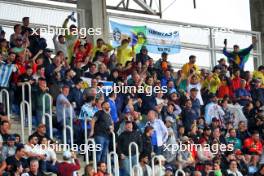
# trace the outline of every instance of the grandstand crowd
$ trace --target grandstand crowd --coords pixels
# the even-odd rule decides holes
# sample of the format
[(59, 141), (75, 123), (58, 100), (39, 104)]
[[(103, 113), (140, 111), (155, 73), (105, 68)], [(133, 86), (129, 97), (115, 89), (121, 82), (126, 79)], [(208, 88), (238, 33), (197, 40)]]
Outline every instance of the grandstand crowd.
[[(85, 176), (103, 176), (110, 175), (107, 171), (107, 154), (113, 150), (112, 133), (116, 136), (116, 149), (119, 160), (120, 176), (130, 176), (129, 145), (132, 141), (138, 145), (139, 153), (139, 161), (137, 164), (137, 151), (132, 148), (131, 155), (132, 165), (138, 165), (142, 176), (151, 176), (154, 169), (155, 176), (173, 176), (177, 169), (182, 169), (186, 175), (201, 176), (264, 176), (264, 156), (263, 152), (264, 122), (264, 64), (252, 72), (244, 70), (248, 56), (257, 42), (255, 38), (248, 48), (242, 49), (236, 44), (232, 51), (227, 50), (227, 41), (224, 42), (223, 54), (227, 57), (220, 59), (218, 65), (214, 66), (212, 70), (200, 69), (196, 63), (196, 56), (190, 53), (189, 62), (183, 65), (180, 70), (175, 71), (168, 59), (168, 53), (163, 52), (160, 58), (151, 58), (146, 47), (142, 46), (140, 52), (136, 53), (134, 46), (130, 46), (131, 38), (123, 39), (121, 46), (114, 48), (102, 39), (98, 39), (94, 45), (89, 39), (79, 37), (70, 33), (78, 27), (73, 25), (67, 26), (72, 16), (68, 16), (62, 26), (71, 29), (64, 35), (55, 35), (53, 39), (55, 51), (47, 48), (46, 40), (39, 33), (34, 33), (30, 26), (29, 17), (24, 17), (21, 24), (14, 25), (14, 33), (10, 36), (6, 36), (3, 29), (0, 33), (0, 90), (5, 89), (9, 92), (10, 106), (13, 120), (19, 120), (20, 106), (22, 99), (22, 86), (26, 81), (31, 85), (33, 122), (34, 132), (28, 138), (27, 142), (22, 143), (20, 134), (11, 134), (12, 125), (7, 116), (6, 104), (0, 103), (0, 139), (1, 143), (0, 166), (0, 175), (18, 176), (23, 175), (40, 176), (52, 173), (62, 176), (78, 175), (78, 171), (83, 170)], [(87, 123), (88, 137), (94, 139), (96, 144), (100, 144), (100, 150), (96, 151), (97, 172), (91, 163), (82, 169), (80, 165), (80, 158), (86, 158), (77, 152), (64, 151), (62, 160), (57, 159), (57, 150), (41, 148), (56, 141), (63, 142), (63, 120), (64, 114), (68, 125), (73, 115), (74, 144), (85, 144), (84, 131), (84, 123)], [(97, 91), (103, 87), (106, 81), (122, 86), (144, 86), (144, 92), (115, 93), (113, 90), (109, 95)], [(49, 112), (49, 101), (42, 102), (45, 93), (49, 93), (53, 99), (53, 140), (49, 135), (49, 123), (42, 124), (43, 111)], [(166, 92), (162, 91), (148, 94), (147, 90), (149, 86), (166, 87)], [(198, 148), (190, 147), (184, 150), (175, 150), (175, 146), (183, 145), (199, 144)], [(82, 78), (90, 79), (90, 84), (83, 84)], [(153, 168), (151, 162), (155, 155), (161, 163), (155, 160)], [(41, 147), (34, 147), (42, 143)], [(28, 92), (25, 97), (28, 101)], [(131, 171), (139, 176), (137, 172)]]

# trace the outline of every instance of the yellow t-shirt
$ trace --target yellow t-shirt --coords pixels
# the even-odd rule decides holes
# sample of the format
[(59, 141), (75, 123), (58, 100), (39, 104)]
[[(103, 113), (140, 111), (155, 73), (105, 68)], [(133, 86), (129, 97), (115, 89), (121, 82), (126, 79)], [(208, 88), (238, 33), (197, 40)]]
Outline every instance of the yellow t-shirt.
[(92, 57), (94, 57), (97, 51), (104, 52), (102, 53), (113, 50), (113, 47), (109, 44), (105, 44), (104, 46), (103, 44), (101, 48), (98, 48), (97, 46), (93, 48), (92, 53)]
[(263, 87), (264, 85), (264, 74), (262, 72), (258, 71), (254, 71), (253, 74), (253, 78), (256, 79), (260, 79)]
[(125, 66), (125, 65), (127, 61), (131, 61), (133, 57), (133, 51), (131, 47), (124, 45), (126, 46), (119, 46), (117, 49), (117, 62), (121, 64), (123, 65), (121, 66)]

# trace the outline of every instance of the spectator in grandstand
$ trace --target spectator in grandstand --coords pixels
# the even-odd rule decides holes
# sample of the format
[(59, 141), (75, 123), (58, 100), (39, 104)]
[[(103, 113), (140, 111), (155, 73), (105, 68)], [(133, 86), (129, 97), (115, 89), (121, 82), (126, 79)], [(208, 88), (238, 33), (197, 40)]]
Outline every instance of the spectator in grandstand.
[(57, 166), (58, 162), (57, 161), (57, 157), (54, 148), (57, 146), (53, 146), (58, 144), (56, 143), (57, 144), (51, 143), (50, 143), (49, 139), (45, 137), (42, 137), (39, 142), (40, 146), (39, 149), (40, 153), (44, 153), (45, 157), (45, 160), (41, 162), (45, 163), (40, 166), (42, 166), (41, 170), (45, 172), (48, 172), (57, 173)]
[(255, 102), (257, 101), (257, 100), (261, 102), (263, 105), (264, 103), (264, 88), (262, 87), (261, 86), (261, 80), (257, 79), (256, 79), (252, 81), (251, 84), (251, 89), (250, 93), (252, 97), (254, 103)]
[[(187, 150), (182, 150), (178, 151), (177, 156), (176, 165), (180, 168), (184, 169), (184, 171), (190, 171), (194, 170), (195, 160), (195, 158), (193, 156), (191, 150), (190, 152), (190, 147), (188, 147)], [(189, 138), (187, 136), (183, 136), (180, 143), (182, 146), (182, 144), (185, 145), (189, 145), (190, 143)]]
[(238, 102), (241, 106), (245, 106), (246, 105), (251, 101), (252, 101), (251, 95), (249, 91), (245, 88), (246, 84), (246, 80), (242, 79), (241, 81), (241, 85), (239, 86), (242, 86), (235, 91), (235, 96)]
[(152, 146), (151, 136), (153, 135), (154, 129), (152, 126), (147, 126), (146, 128), (145, 126), (144, 132), (142, 136), (142, 147), (143, 151), (142, 152), (146, 154), (148, 157), (148, 158), (150, 162), (153, 151)]
[(214, 70), (213, 72), (209, 72), (208, 76), (206, 78), (203, 83), (202, 88), (203, 86), (203, 91), (206, 90), (206, 92), (204, 92), (205, 96), (211, 93), (216, 94), (217, 91), (221, 83), (221, 82), (218, 75), (219, 71), (219, 69)]
[(96, 45), (93, 49), (92, 52), (92, 57), (96, 57), (95, 56), (98, 51), (100, 52), (103, 52), (104, 55), (108, 55), (108, 53), (114, 49), (110, 44), (105, 43), (105, 41), (103, 39), (99, 38), (98, 40), (97, 38)]
[[(46, 81), (47, 80), (43, 78), (39, 78), (38, 83), (37, 89), (33, 92), (34, 97), (33, 101), (35, 106), (36, 116), (36, 120), (35, 125), (38, 126), (41, 122), (42, 124), (42, 119), (44, 114), (43, 113), (43, 108), (45, 107), (44, 113), (49, 113), (50, 109), (50, 105), (51, 106), (49, 101), (49, 97), (45, 95), (49, 95), (48, 93), (48, 89)], [(43, 102), (43, 98), (44, 100), (44, 105)]]
[(129, 40), (127, 39), (123, 39), (121, 43), (121, 47), (120, 45), (117, 49), (117, 56), (116, 54), (117, 62), (121, 64), (123, 65), (121, 66), (125, 66), (125, 65), (127, 61), (131, 61), (135, 54), (134, 47), (135, 46), (130, 47), (129, 44)]
[(230, 82), (229, 78), (223, 75), (220, 75), (219, 78), (221, 82), (218, 88), (217, 93), (217, 98), (222, 99), (227, 96), (231, 96)]
[(42, 140), (42, 138), (46, 138), (51, 142), (52, 142), (48, 134), (47, 135), (46, 125), (42, 123), (40, 123), (37, 128), (37, 129), (32, 135), (37, 137), (38, 139), (38, 143), (39, 145)]
[(30, 166), (29, 167), (30, 171), (28, 173), (29, 176), (44, 176), (44, 175), (41, 171), (39, 167), (39, 160), (36, 158), (31, 158), (29, 164), (30, 162)]
[(79, 114), (82, 104), (83, 106), (84, 96), (82, 90), (81, 92), (82, 84), (82, 80), (80, 79), (76, 79), (78, 80), (75, 80), (74, 84), (75, 86), (71, 89), (70, 90), (69, 97), (68, 97), (70, 102), (74, 105), (73, 107), (77, 115), (78, 114)]
[(194, 109), (192, 107), (192, 101), (189, 99), (188, 98), (185, 102), (185, 105), (182, 112), (182, 118), (183, 124), (186, 130), (186, 131), (190, 131), (191, 127), (195, 122), (196, 124), (196, 122), (199, 117), (199, 112), (198, 112)]
[(154, 110), (150, 110), (147, 115), (148, 123), (147, 121), (147, 126), (152, 126), (154, 128), (154, 132), (152, 136), (152, 143), (154, 152), (158, 155), (162, 153), (162, 147), (166, 142), (168, 138), (168, 131), (164, 123), (161, 119), (158, 118), (157, 114)]
[(10, 130), (11, 126), (9, 121), (5, 120), (2, 120), (0, 126), (1, 124), (0, 129), (0, 138), (1, 138), (3, 143), (6, 144), (7, 140), (10, 135)]
[(94, 176), (95, 172), (92, 164), (89, 164), (85, 166), (84, 170), (84, 174), (81, 176)]
[(100, 76), (101, 80), (106, 80), (104, 81), (108, 80), (110, 75), (105, 64), (103, 63), (101, 64), (100, 64), (98, 68), (98, 72), (96, 73), (96, 77), (99, 76)]
[(54, 77), (56, 73), (60, 73), (61, 78), (63, 79), (66, 71), (66, 69), (64, 65), (59, 56), (55, 56), (52, 60), (52, 64), (51, 64), (46, 67), (45, 75), (47, 79), (47, 82), (50, 83), (52, 82)]
[(22, 37), (21, 32), (22, 32), (22, 28), (20, 24), (16, 24), (15, 26), (14, 24), (14, 32), (15, 33), (11, 34), (9, 42), (10, 44), (10, 48), (12, 48), (16, 46), (16, 42), (15, 44), (17, 38), (20, 37)]
[(108, 102), (104, 101), (105, 102), (101, 103), (102, 110), (100, 110), (95, 113), (93, 119), (92, 117), (91, 126), (90, 137), (93, 136), (94, 136), (96, 144), (100, 144), (101, 148), (101, 150), (96, 152), (96, 158), (97, 162), (102, 161), (106, 162), (108, 150), (110, 139), (111, 134), (114, 130), (114, 126), (111, 115), (110, 114), (110, 106)]
[(47, 48), (43, 50), (43, 66), (47, 69), (49, 66), (50, 65), (53, 63), (51, 56), (52, 56), (52, 50), (51, 50)]
[(28, 142), (29, 143), (25, 144), (25, 158), (30, 158), (35, 157), (41, 160), (44, 160), (45, 158), (45, 154), (40, 152), (40, 149), (38, 145), (37, 146), (38, 142), (38, 138), (36, 136), (32, 135), (28, 137)]
[(72, 176), (76, 171), (80, 170), (81, 166), (80, 168), (80, 162), (77, 158), (75, 153), (72, 152), (72, 153), (69, 151), (65, 151), (63, 154), (63, 159), (64, 161), (58, 164), (58, 176)]
[(212, 160), (214, 156), (210, 149), (211, 148), (208, 148), (209, 145), (208, 144), (206, 140), (206, 139), (203, 138), (200, 140), (199, 141), (200, 144), (198, 149), (197, 152), (197, 157), (199, 158), (197, 158), (200, 165), (203, 165), (205, 161), (212, 161)]
[(59, 35), (59, 36), (55, 34), (53, 38), (54, 48), (55, 46), (55, 51), (56, 53), (60, 51), (62, 51), (66, 59), (67, 58), (68, 58), (67, 48), (68, 46), (66, 40), (65, 42), (65, 37), (63, 35)]
[(71, 90), (74, 86), (73, 78), (74, 78), (76, 74), (72, 69), (69, 69), (65, 71), (65, 76), (63, 80), (62, 81), (63, 84), (69, 86)]
[(92, 79), (96, 77), (97, 73), (97, 66), (95, 64), (91, 64), (89, 67), (89, 72), (85, 72), (85, 75), (84, 76), (88, 78), (91, 78)]
[(169, 70), (165, 70), (167, 71), (164, 71), (164, 75), (161, 79), (161, 85), (162, 87), (167, 86), (169, 81), (173, 81), (174, 83), (174, 79), (171, 75), (171, 72)]
[(4, 160), (9, 157), (15, 155), (16, 148), (15, 143), (15, 137), (12, 135), (10, 135), (7, 139), (7, 144), (5, 145), (3, 145), (1, 153), (2, 155), (2, 159)]
[[(127, 120), (125, 123), (125, 131), (119, 135), (117, 142), (118, 146), (118, 152), (122, 161), (122, 165), (124, 170), (125, 171), (124, 176), (130, 175), (130, 168), (129, 161), (130, 163), (129, 154), (129, 147), (132, 142), (134, 142), (138, 145), (138, 149), (140, 153), (142, 150), (142, 138), (139, 132), (133, 130), (133, 125), (132, 121)], [(136, 163), (136, 157), (137, 159), (136, 153), (137, 155), (135, 148), (134, 149), (132, 145), (131, 150), (132, 165), (133, 167)]]
[(258, 67), (258, 70), (255, 70), (253, 73), (253, 79), (259, 79), (261, 83), (262, 87), (264, 84), (264, 65), (262, 65)]
[(168, 60), (167, 62), (168, 58), (168, 53), (164, 52), (161, 54), (161, 58), (155, 62), (154, 68), (157, 70), (158, 70), (158, 77), (160, 78), (162, 75), (162, 73), (168, 70), (171, 70), (171, 64)]
[(15, 61), (16, 55), (14, 52), (10, 51), (8, 54), (8, 56), (4, 62), (3, 60), (0, 64), (0, 74), (5, 76), (1, 76), (0, 79), (0, 89), (5, 89), (3, 88), (10, 90), (7, 88), (10, 88), (11, 74), (17, 71), (17, 68), (15, 64), (12, 63)]
[(149, 55), (148, 56), (148, 51), (146, 46), (142, 46), (140, 52), (136, 54), (136, 62), (141, 62), (142, 65), (146, 63), (149, 59), (151, 59)]
[[(150, 166), (148, 165), (149, 161), (148, 157), (147, 155), (143, 153), (144, 154), (140, 154), (139, 159), (139, 165), (135, 165), (134, 171), (134, 175), (137, 176), (142, 175), (147, 176), (151, 176), (152, 174), (152, 170)], [(138, 174), (139, 173), (141, 174)]]
[(228, 136), (226, 140), (228, 144), (233, 144), (235, 150), (238, 149), (242, 149), (242, 144), (241, 140), (236, 137), (236, 130), (233, 128), (229, 130), (229, 138)]
[(241, 87), (241, 82), (240, 71), (239, 69), (235, 69), (233, 72), (233, 76), (234, 75), (232, 80), (231, 81), (231, 89), (232, 91), (231, 90), (232, 96), (235, 92), (235, 91)]
[(23, 144), (21, 144), (17, 146), (16, 150), (15, 155), (11, 156), (6, 159), (6, 164), (7, 166), (6, 171), (9, 171), (7, 172), (14, 170), (15, 170), (17, 169), (13, 167), (16, 166), (20, 164), (21, 162), (23, 169), (24, 172), (28, 172), (29, 171), (29, 167), (28, 162), (24, 157), (25, 157), (25, 149)]
[(23, 25), (21, 27), (21, 31), (22, 29), (21, 33), (23, 33), (29, 29), (30, 29), (29, 25), (30, 21), (29, 17), (23, 17), (22, 20)]
[(226, 174), (224, 175), (232, 174), (238, 176), (244, 176), (242, 174), (238, 169), (238, 168), (236, 160), (231, 160), (229, 164), (229, 169), (226, 170)]
[(108, 176), (106, 164), (105, 162), (100, 161), (97, 165), (97, 173), (96, 173), (92, 176)]
[[(70, 89), (69, 86), (65, 85), (64, 85), (62, 89), (61, 94), (58, 95), (56, 102), (56, 109), (58, 128), (60, 131), (61, 132), (62, 132), (63, 126), (64, 114), (65, 116), (65, 118), (66, 124), (70, 124), (70, 118), (71, 116), (74, 117), (74, 113), (73, 108), (68, 98), (67, 98), (69, 94)], [(65, 114), (64, 113), (65, 110)]]
[(244, 121), (240, 121), (238, 125), (237, 134), (237, 138), (239, 138), (242, 142), (246, 139), (250, 137), (250, 134), (248, 130), (245, 122)]
[(112, 119), (113, 122), (116, 123), (117, 123), (119, 119), (118, 117), (118, 113), (116, 104), (115, 99), (116, 101), (116, 96), (117, 96), (114, 92), (113, 90), (109, 95), (108, 102), (110, 106), (110, 112)]
[(220, 120), (221, 121), (223, 116), (224, 116), (225, 113), (224, 112), (222, 108), (217, 103), (217, 98), (215, 94), (210, 94), (209, 97), (210, 101), (205, 107), (205, 121), (207, 125), (210, 125), (212, 122), (212, 120), (214, 117)]
[(217, 68), (220, 69), (221, 74), (222, 73), (226, 73), (225, 72), (227, 68), (227, 66), (225, 58), (220, 58), (222, 59), (218, 60), (218, 65), (217, 65), (213, 68)]
[(207, 176), (214, 175), (213, 166), (213, 162), (211, 161), (207, 161), (206, 163), (205, 161), (204, 168), (201, 172), (201, 175), (203, 176)]
[(8, 55), (8, 51), (9, 47), (8, 49), (8, 44), (6, 39), (0, 39), (0, 52), (2, 55), (2, 56), (6, 58)]
[(14, 163), (13, 170), (10, 171), (10, 175), (13, 176), (20, 176), (23, 172), (23, 168), (22, 163), (18, 162), (19, 163)]
[(182, 73), (185, 78), (188, 78), (189, 75), (194, 73), (198, 73), (199, 75), (199, 67), (195, 64), (196, 60), (196, 56), (192, 55), (189, 57), (189, 62), (183, 65), (182, 69)]
[(252, 136), (244, 140), (244, 143), (243, 148), (246, 152), (247, 153), (251, 155), (261, 155), (263, 151), (263, 146), (260, 140), (259, 132), (255, 131), (252, 134)]
[[(204, 104), (203, 101), (201, 94), (202, 85), (201, 85), (199, 76), (198, 75), (193, 73), (192, 75), (191, 73), (187, 80), (187, 93), (193, 96), (199, 100), (199, 107)], [(194, 93), (191, 93), (191, 91), (192, 89), (193, 90), (192, 92)], [(200, 115), (200, 112), (199, 113)]]
[(257, 42), (256, 38), (254, 36), (253, 41), (253, 42), (248, 48), (240, 50), (239, 46), (238, 45), (234, 45), (233, 48), (233, 52), (227, 51), (227, 41), (225, 38), (224, 45), (225, 45), (223, 49), (223, 53), (228, 59), (229, 66), (231, 69), (232, 70), (231, 73), (234, 73), (234, 69), (239, 69), (243, 74), (244, 72), (244, 68), (246, 61), (247, 63), (248, 57), (248, 56), (250, 52), (256, 44)]

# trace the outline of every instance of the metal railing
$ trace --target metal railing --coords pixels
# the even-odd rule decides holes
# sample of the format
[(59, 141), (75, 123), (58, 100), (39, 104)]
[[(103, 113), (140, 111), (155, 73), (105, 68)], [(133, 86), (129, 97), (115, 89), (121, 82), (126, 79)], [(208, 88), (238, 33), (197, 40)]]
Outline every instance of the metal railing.
[(157, 155), (153, 157), (151, 162), (152, 166), (152, 175), (155, 176), (155, 159), (158, 159), (159, 163), (159, 166), (161, 169), (162, 165), (161, 160), (158, 155)]
[[(7, 110), (5, 111), (6, 113), (9, 121), (10, 117), (10, 106), (9, 93), (6, 89), (2, 89), (0, 92), (0, 102), (3, 103), (5, 109)], [(5, 102), (3, 101), (6, 100)]]
[[(107, 166), (108, 174), (116, 176), (119, 176), (119, 162), (117, 153), (113, 151), (114, 152), (110, 152), (107, 156)], [(112, 165), (111, 161), (113, 155), (114, 161), (114, 175), (112, 172)]]
[(129, 163), (130, 175), (132, 176), (134, 175), (132, 163), (132, 146), (134, 146), (136, 150), (136, 162), (135, 166), (139, 165), (139, 151), (138, 146), (135, 142), (131, 142), (129, 145)]
[[(84, 123), (84, 130), (85, 144), (86, 148), (87, 148), (89, 149), (88, 145), (90, 144), (87, 143), (91, 142), (93, 147), (92, 146), (93, 150), (92, 152), (93, 158), (93, 166), (95, 170), (96, 171), (97, 171), (97, 167), (96, 154), (96, 144), (94, 139), (92, 138), (88, 139), (87, 128), (87, 122), (90, 120), (86, 118), (84, 121), (85, 125)], [(89, 151), (86, 149), (85, 157), (86, 163), (87, 164), (89, 164), (90, 163), (89, 158)]]
[[(46, 92), (42, 98), (43, 109), (42, 112), (43, 116), (42, 117), (42, 123), (45, 124), (46, 124), (46, 117), (48, 118), (49, 124), (49, 131), (50, 135), (49, 136), (52, 140), (53, 138), (53, 130), (52, 115), (52, 96), (49, 94), (47, 93)], [(49, 103), (49, 110), (50, 111), (46, 112), (46, 98), (47, 96), (49, 100), (48, 99)]]
[[(31, 84), (29, 82), (25, 82), (23, 83), (22, 84), (22, 102), (25, 102), (23, 103), (22, 104), (22, 110), (20, 106), (20, 112), (25, 112), (25, 108), (24, 106), (26, 101), (28, 112), (28, 125), (29, 135), (31, 135), (32, 131), (32, 99), (31, 88)], [(27, 86), (28, 88), (28, 101), (27, 101), (25, 96), (26, 91), (25, 90)]]
[[(29, 122), (32, 120), (32, 116), (31, 117), (32, 111), (31, 107), (30, 109), (30, 104), (26, 101), (22, 101), (20, 104), (20, 109), (21, 125), (21, 134), (22, 142), (25, 143), (25, 136), (24, 121), (26, 118), (26, 108), (27, 110), (28, 124), (28, 128), (29, 136), (31, 135), (31, 131), (30, 130), (32, 127), (32, 123)], [(30, 118), (31, 120), (29, 120)]]
[(175, 176), (178, 176), (179, 172), (180, 173), (183, 175), (181, 176), (185, 176), (185, 172), (180, 168), (175, 172)]
[(63, 142), (66, 147), (67, 141), (67, 129), (68, 129), (70, 133), (71, 147), (72, 149), (73, 147), (74, 140), (73, 135), (73, 110), (70, 104), (70, 107), (67, 108), (70, 108), (70, 125), (67, 125), (66, 118), (67, 118), (66, 115), (66, 108), (64, 105), (63, 112)]
[(93, 162), (93, 166), (96, 173), (97, 171), (97, 167), (96, 152), (96, 144), (94, 139), (93, 138), (87, 139), (86, 137), (85, 143), (86, 147), (86, 151), (85, 156), (87, 166), (90, 162), (89, 159), (89, 150), (87, 150), (91, 148), (89, 147), (88, 146), (89, 141), (91, 144), (92, 142), (92, 147), (93, 145), (92, 150)]

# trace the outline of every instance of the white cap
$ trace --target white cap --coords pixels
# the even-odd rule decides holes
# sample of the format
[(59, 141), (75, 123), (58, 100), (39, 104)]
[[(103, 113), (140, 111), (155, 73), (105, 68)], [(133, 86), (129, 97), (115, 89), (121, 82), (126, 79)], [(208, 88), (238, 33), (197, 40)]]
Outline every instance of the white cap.
[(64, 151), (63, 156), (64, 159), (71, 159), (72, 155), (70, 151)]

